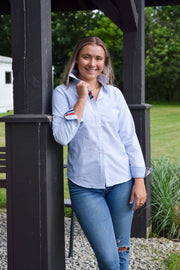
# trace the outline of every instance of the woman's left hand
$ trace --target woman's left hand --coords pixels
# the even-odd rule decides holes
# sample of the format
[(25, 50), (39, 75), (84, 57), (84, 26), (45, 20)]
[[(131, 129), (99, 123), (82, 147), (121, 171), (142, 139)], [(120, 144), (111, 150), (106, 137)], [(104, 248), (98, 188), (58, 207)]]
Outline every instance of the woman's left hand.
[(146, 201), (147, 196), (144, 180), (143, 178), (136, 178), (135, 181), (134, 185), (132, 189), (130, 201), (130, 204), (134, 204), (133, 203), (136, 198), (136, 203), (134, 209), (132, 210), (136, 211), (139, 208), (143, 206), (143, 205)]

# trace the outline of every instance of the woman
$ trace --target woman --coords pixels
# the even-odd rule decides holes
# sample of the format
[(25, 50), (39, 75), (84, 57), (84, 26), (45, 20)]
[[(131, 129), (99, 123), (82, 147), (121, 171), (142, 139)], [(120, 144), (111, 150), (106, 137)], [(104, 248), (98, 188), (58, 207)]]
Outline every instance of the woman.
[(84, 37), (76, 46), (65, 73), (64, 83), (56, 88), (53, 92), (52, 106), (53, 110), (53, 133), (56, 141), (62, 145), (68, 144), (68, 169), (69, 189), (73, 208), (81, 226), (85, 233), (95, 253), (98, 263), (99, 269), (104, 270), (127, 270), (129, 253), (131, 224), (132, 224), (133, 212), (144, 204), (146, 200), (146, 191), (144, 182), (144, 178), (147, 174), (141, 149), (136, 134), (132, 117), (121, 91), (112, 85), (113, 79), (113, 73), (111, 65), (110, 57), (104, 42), (97, 37)]

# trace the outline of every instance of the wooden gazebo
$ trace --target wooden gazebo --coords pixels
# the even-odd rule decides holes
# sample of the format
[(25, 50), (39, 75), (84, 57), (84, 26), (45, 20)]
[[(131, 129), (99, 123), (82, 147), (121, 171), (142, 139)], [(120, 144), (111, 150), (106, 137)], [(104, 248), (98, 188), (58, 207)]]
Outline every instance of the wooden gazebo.
[[(12, 26), (12, 49), (14, 84), (14, 115), (0, 120), (6, 122), (7, 173), (8, 186), (7, 190), (8, 202), (7, 206), (8, 224), (8, 270), (65, 270), (64, 243), (64, 210), (63, 187), (63, 164), (62, 147), (56, 144), (52, 136), (51, 127), (52, 62), (51, 27), (51, 11), (87, 10), (100, 9), (123, 30), (123, 92), (134, 117), (137, 131), (147, 165), (150, 165), (150, 105), (145, 104), (144, 59), (144, 6), (171, 5), (180, 5), (179, 0), (79, 0), (75, 1), (69, 0), (64, 1), (56, 0), (1, 0), (0, 14), (11, 14)], [(136, 212), (133, 223), (132, 236), (147, 237), (151, 226), (150, 193), (150, 177), (147, 177), (146, 182), (148, 197), (147, 205), (144, 209)]]

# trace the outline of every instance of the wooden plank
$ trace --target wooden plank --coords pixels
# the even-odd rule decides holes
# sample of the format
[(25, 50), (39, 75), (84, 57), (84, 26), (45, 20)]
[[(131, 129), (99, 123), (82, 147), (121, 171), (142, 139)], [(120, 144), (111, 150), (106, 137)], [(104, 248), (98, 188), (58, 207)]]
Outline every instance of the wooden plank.
[(49, 9), (51, 0), (47, 1), (40, 1), (16, 0), (11, 2), (12, 16), (12, 37), (13, 49), (12, 54), (13, 54), (14, 96), (14, 110), (15, 114), (51, 114), (51, 107), (52, 79), (52, 59), (51, 36), (51, 28), (48, 26), (51, 25), (51, 17), (47, 10), (47, 4), (49, 1)]
[(4, 156), (2, 160), (1, 155), (0, 153), (0, 167), (6, 167), (6, 160)]
[(5, 118), (6, 124), (7, 158), (7, 176), (8, 186), (7, 193), (8, 201), (7, 205), (8, 221), (8, 270), (17, 270), (21, 269), (32, 270), (44, 270), (65, 269), (64, 232), (63, 168), (62, 151), (55, 142), (53, 138), (49, 119), (47, 115), (51, 114), (52, 76), (52, 55), (51, 32), (51, 0), (12, 0), (11, 5), (12, 31), (12, 47), (14, 82), (14, 107), (15, 113), (13, 117), (9, 116)]
[(176, 5), (180, 5), (180, 1), (178, 0), (145, 0), (145, 6), (166, 6), (170, 5), (171, 6)]
[[(135, 123), (137, 133), (141, 146), (146, 162), (147, 166), (151, 165), (150, 164), (150, 135), (149, 110), (151, 106), (145, 104), (145, 78), (144, 71), (145, 73), (144, 60), (144, 1), (136, 0), (137, 9), (139, 18), (138, 27), (138, 31), (131, 33), (124, 33), (123, 46), (123, 92), (127, 102), (129, 104)], [(146, 185), (148, 196), (148, 202), (147, 200), (148, 207), (144, 207), (143, 212), (142, 209), (136, 211), (134, 215), (132, 230), (132, 237), (147, 237), (150, 226), (151, 209), (150, 204), (150, 198), (151, 188), (150, 179), (147, 180)]]
[(60, 11), (81, 10), (89, 10), (98, 9), (104, 12), (122, 31), (136, 31), (137, 29), (137, 23), (138, 17), (136, 9), (134, 2), (134, 0), (112, 0), (114, 1), (108, 0), (104, 1), (98, 0), (93, 0), (85, 1), (81, 0), (75, 1), (63, 1), (63, 2), (55, 0), (52, 0), (52, 11)]
[(7, 188), (7, 181), (3, 179), (4, 180), (0, 179), (0, 188)]
[(115, 1), (108, 0), (104, 1), (98, 0), (91, 0), (91, 2), (96, 8), (101, 10), (123, 31), (131, 32), (133, 31), (137, 31), (138, 13), (137, 15), (136, 7), (134, 3), (134, 0), (125, 0), (127, 1), (121, 0), (113, 0)]
[(0, 15), (5, 15), (8, 14), (6, 15), (10, 14), (10, 2), (6, 0), (1, 0), (0, 9)]
[(6, 173), (6, 166), (2, 167), (0, 164), (0, 173)]
[[(78, 1), (70, 0), (63, 1), (55, 0), (51, 0), (52, 10), (53, 12), (62, 11), (66, 11), (85, 10), (92, 10), (97, 8), (96, 5), (89, 0), (90, 1), (76, 0)], [(148, 6), (157, 6), (176, 5), (180, 5), (180, 1), (178, 0), (145, 0), (145, 5)], [(0, 10), (0, 14), (10, 14), (10, 1), (5, 0), (1, 0)], [(116, 0), (117, 1), (110, 1), (112, 5), (113, 3), (114, 2), (121, 2)], [(102, 4), (106, 4), (106, 1), (102, 1)], [(132, 1), (129, 2), (133, 2), (133, 0)], [(127, 2), (125, 1), (124, 1), (125, 3)]]
[(123, 36), (123, 83), (124, 95), (129, 105), (130, 104), (138, 104), (145, 103), (145, 71), (144, 54), (145, 48), (144, 41), (145, 37), (144, 22), (144, 1), (136, 0), (138, 11), (139, 18), (138, 31), (137, 33), (135, 32), (130, 33), (126, 32)]

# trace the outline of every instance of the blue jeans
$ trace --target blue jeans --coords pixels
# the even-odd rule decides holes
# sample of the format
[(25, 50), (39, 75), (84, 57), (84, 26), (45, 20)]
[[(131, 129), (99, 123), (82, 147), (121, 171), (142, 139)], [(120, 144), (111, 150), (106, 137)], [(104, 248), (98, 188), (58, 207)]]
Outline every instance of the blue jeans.
[[(78, 220), (95, 253), (98, 262), (99, 270), (128, 270), (129, 260), (129, 256), (130, 236), (134, 205), (129, 204), (131, 192), (134, 183), (133, 179), (129, 181), (103, 189), (84, 188), (75, 184), (71, 181), (69, 181), (69, 189), (73, 208), (76, 214)], [(124, 251), (117, 251), (121, 247), (129, 248)]]

